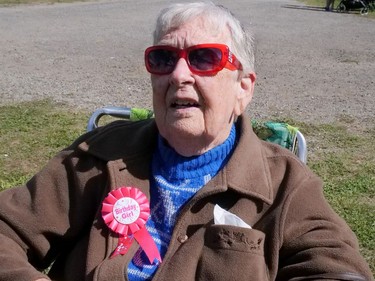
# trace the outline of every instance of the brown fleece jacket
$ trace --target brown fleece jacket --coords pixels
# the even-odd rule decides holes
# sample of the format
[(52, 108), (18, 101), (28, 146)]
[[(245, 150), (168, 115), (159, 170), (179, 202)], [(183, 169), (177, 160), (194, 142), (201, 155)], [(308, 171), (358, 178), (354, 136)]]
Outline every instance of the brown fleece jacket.
[[(236, 148), (226, 167), (189, 201), (179, 215), (168, 250), (153, 280), (189, 281), (198, 280), (374, 280), (368, 266), (359, 253), (357, 241), (354, 234), (343, 220), (335, 214), (323, 196), (321, 180), (317, 177), (289, 151), (258, 139), (251, 129), (250, 123), (246, 117), (240, 117), (237, 123), (239, 138)], [(31, 281), (45, 276), (37, 270), (45, 268), (55, 261), (49, 275), (52, 280), (78, 281), (87, 280), (127, 280), (125, 268), (139, 246), (135, 242), (126, 255), (108, 259), (117, 244), (117, 239), (105, 226), (100, 213), (102, 201), (109, 191), (122, 186), (136, 186), (149, 196), (150, 163), (157, 139), (157, 129), (153, 120), (138, 122), (116, 122), (85, 135), (55, 157), (35, 176), (24, 186), (10, 189), (0, 193), (0, 280)], [(254, 228), (250, 229), (226, 225), (213, 225), (213, 209), (216, 204), (237, 215)]]

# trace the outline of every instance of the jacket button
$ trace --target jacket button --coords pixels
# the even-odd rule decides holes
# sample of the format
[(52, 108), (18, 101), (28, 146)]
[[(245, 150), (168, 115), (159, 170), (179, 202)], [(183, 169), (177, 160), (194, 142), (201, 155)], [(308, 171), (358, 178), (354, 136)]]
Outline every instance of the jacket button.
[(177, 240), (181, 243), (183, 243), (187, 241), (188, 237), (187, 235), (182, 235), (178, 236)]

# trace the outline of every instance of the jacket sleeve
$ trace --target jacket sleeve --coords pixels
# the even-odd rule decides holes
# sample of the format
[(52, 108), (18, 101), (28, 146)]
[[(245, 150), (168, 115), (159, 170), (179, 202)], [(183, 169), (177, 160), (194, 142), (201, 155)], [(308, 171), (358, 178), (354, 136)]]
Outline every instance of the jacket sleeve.
[(357, 240), (354, 234), (344, 220), (337, 215), (332, 209), (324, 197), (321, 181), (316, 176), (312, 176), (304, 181), (301, 185), (293, 190), (286, 200), (283, 210), (282, 218), (280, 224), (282, 244), (280, 249), (279, 270), (277, 280), (345, 280), (366, 281), (374, 280), (367, 264), (360, 254)]
[[(36, 175), (24, 186), (13, 188), (0, 192), (0, 280), (9, 280), (28, 281), (47, 277), (39, 271), (49, 266), (56, 256), (72, 247), (73, 243), (92, 223), (100, 198), (99, 192), (89, 180), (93, 178), (95, 173), (100, 178), (100, 170), (97, 164), (92, 161), (84, 161), (71, 151), (63, 151), (51, 160), (43, 170)], [(96, 183), (100, 185), (100, 180)]]

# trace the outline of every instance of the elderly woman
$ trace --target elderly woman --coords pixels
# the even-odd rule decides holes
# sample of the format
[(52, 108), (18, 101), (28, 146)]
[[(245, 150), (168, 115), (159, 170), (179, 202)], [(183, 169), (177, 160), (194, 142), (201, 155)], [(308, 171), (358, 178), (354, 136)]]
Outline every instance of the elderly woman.
[[(242, 115), (252, 98), (255, 79), (252, 39), (247, 36), (237, 19), (225, 8), (209, 3), (191, 3), (172, 6), (162, 11), (158, 19), (154, 36), (154, 45), (145, 51), (145, 65), (151, 76), (155, 119), (137, 122), (115, 122), (83, 136), (51, 160), (49, 164), (23, 187), (15, 188), (2, 192), (0, 196), (0, 280), (122, 280), (359, 280), (372, 280), (370, 270), (359, 253), (356, 238), (345, 222), (334, 213), (323, 197), (321, 181), (290, 152), (277, 146), (260, 141), (252, 131), (249, 119)], [(54, 261), (48, 277), (35, 269), (48, 267)]]

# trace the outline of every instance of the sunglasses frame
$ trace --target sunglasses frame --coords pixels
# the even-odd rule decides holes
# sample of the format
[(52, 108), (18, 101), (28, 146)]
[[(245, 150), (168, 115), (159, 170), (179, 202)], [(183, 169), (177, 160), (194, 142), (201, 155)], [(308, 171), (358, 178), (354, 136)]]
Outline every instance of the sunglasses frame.
[[(148, 47), (145, 51), (144, 59), (146, 68), (149, 73), (159, 75), (164, 75), (169, 74), (173, 72), (176, 66), (178, 61), (182, 58), (186, 61), (189, 68), (192, 73), (200, 75), (213, 75), (220, 71), (224, 68), (226, 68), (232, 71), (241, 69), (241, 64), (234, 54), (230, 50), (228, 46), (224, 44), (218, 44), (212, 43), (210, 44), (200, 44), (196, 45), (183, 49), (178, 48), (166, 45), (159, 45)], [(222, 54), (221, 62), (212, 69), (208, 70), (200, 70), (191, 65), (188, 57), (190, 52), (199, 49), (203, 49), (206, 48), (212, 48), (219, 49)], [(164, 50), (171, 51), (177, 53), (178, 57), (176, 64), (171, 71), (160, 72), (153, 70), (149, 63), (148, 57), (151, 52), (156, 50)]]

